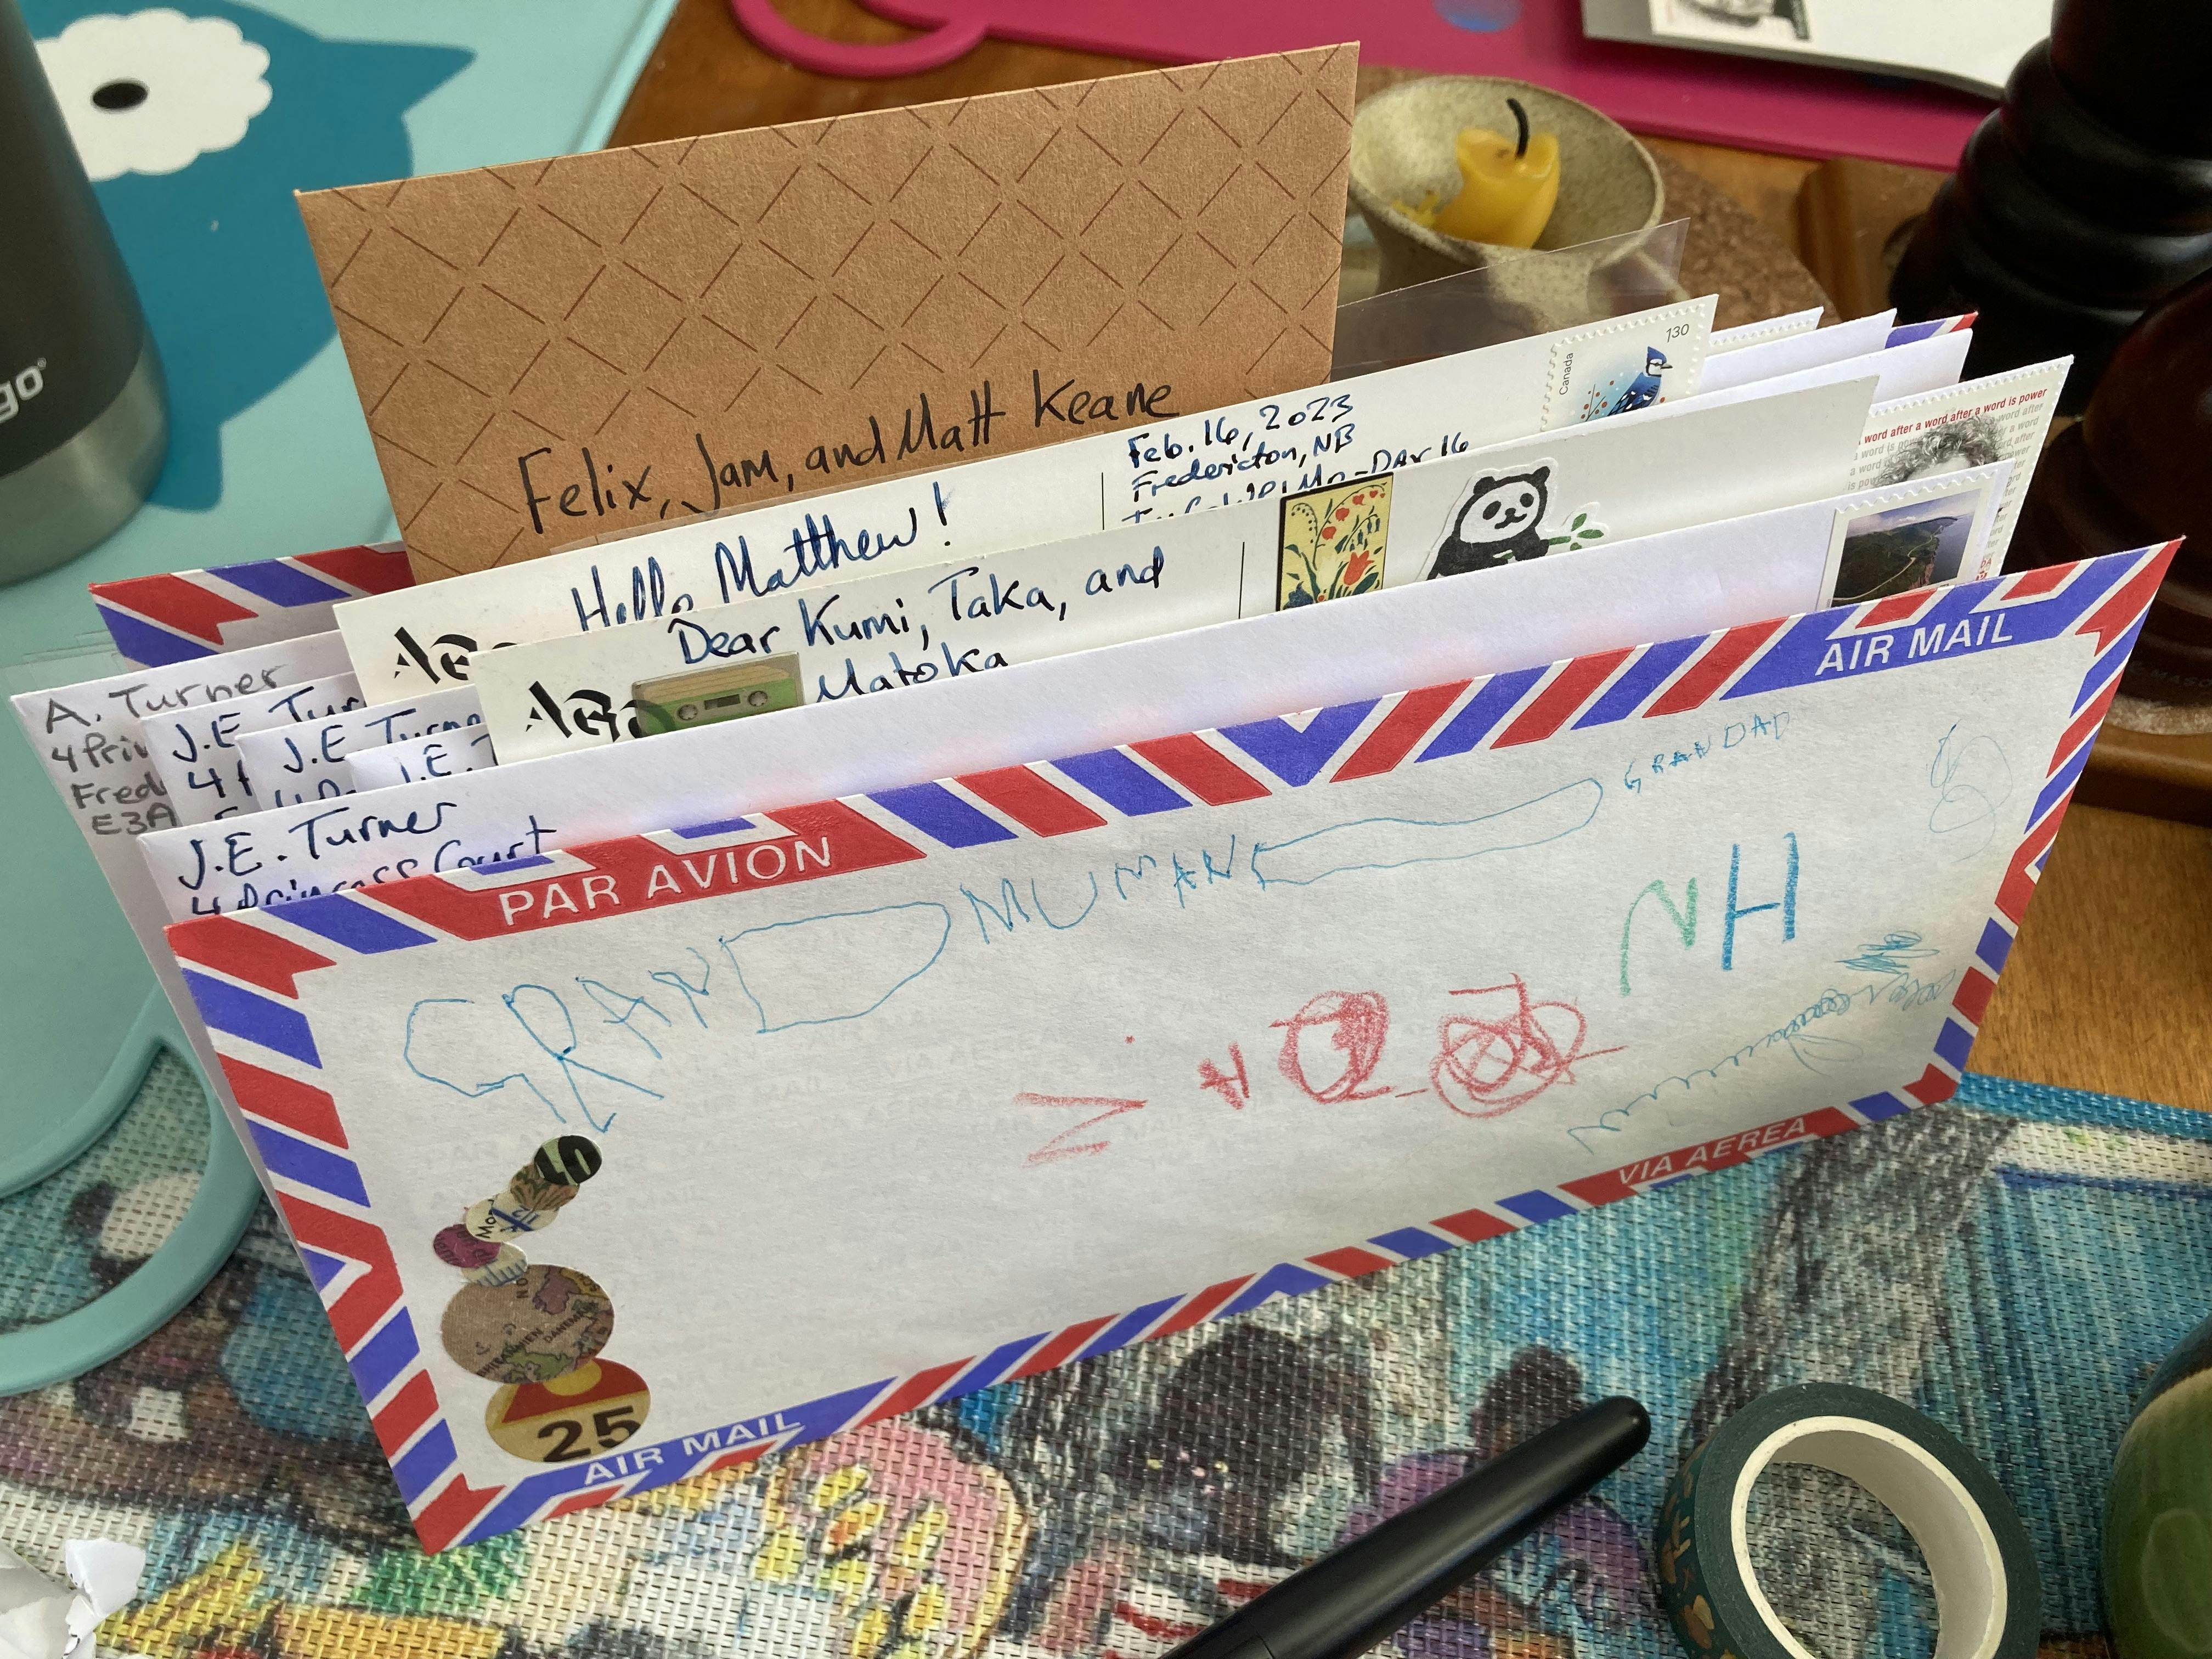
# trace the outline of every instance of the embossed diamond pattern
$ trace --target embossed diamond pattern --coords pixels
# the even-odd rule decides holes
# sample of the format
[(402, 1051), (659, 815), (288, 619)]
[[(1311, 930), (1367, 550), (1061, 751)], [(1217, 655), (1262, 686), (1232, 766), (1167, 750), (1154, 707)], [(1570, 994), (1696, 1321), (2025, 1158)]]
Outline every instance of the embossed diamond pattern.
[[(626, 475), (686, 476), (695, 434), (716, 453), (771, 450), (782, 467), (875, 416), (894, 428), (914, 399), (959, 409), (985, 378), (1018, 410), (1032, 368), (1080, 383), (1172, 379), (1179, 404), (1194, 409), (1316, 381), (1328, 370), (1354, 54), (1345, 47), (1182, 69), (309, 195), (301, 203), (410, 550), (423, 578), (537, 556), (563, 544), (574, 524), (532, 529), (515, 457), (544, 445), (532, 476), (580, 479), (580, 447)], [(656, 494), (591, 524), (600, 532), (690, 510)], [(1051, 438), (1023, 411), (995, 434), (1010, 449)]]

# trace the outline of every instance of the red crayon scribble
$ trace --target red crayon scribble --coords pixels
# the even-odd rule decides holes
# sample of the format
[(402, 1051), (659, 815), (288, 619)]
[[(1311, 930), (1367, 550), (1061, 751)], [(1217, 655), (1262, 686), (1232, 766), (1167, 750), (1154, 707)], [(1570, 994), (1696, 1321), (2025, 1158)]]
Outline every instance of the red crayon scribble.
[[(1285, 1034), (1278, 1065), (1284, 1077), (1317, 1103), (1332, 1103), (1376, 1097), (1389, 1091), (1364, 1088), (1380, 1061), (1388, 1034), (1389, 1016), (1385, 998), (1375, 992), (1327, 992), (1310, 999), (1292, 1018), (1273, 1024)], [(1328, 1044), (1342, 1055), (1342, 1073), (1318, 1087), (1310, 1077), (1306, 1065), (1308, 1047), (1318, 1048), (1318, 1035), (1326, 1032)]]
[(1198, 1067), (1200, 1085), (1203, 1088), (1218, 1091), (1231, 1108), (1241, 1110), (1249, 1102), (1250, 1091), (1245, 1060), (1237, 1045), (1232, 1042), (1228, 1048), (1232, 1071), (1225, 1075), (1211, 1059), (1201, 1060)]
[(1619, 1051), (1618, 1048), (1585, 1051), (1586, 1021), (1577, 1008), (1565, 1001), (1533, 1002), (1519, 975), (1502, 985), (1453, 991), (1452, 995), (1492, 999), (1489, 1018), (1475, 1013), (1448, 1016), (1439, 1026), (1440, 1051), (1431, 1071), (1431, 1085), (1452, 1109), (1472, 1118), (1492, 1118), (1513, 1111), (1556, 1084), (1574, 1082), (1572, 1066), (1580, 1060)]
[(1090, 1097), (1059, 1097), (1024, 1091), (1015, 1096), (1016, 1105), (1079, 1109), (1105, 1108), (1067, 1129), (1028, 1156), (1026, 1164), (1035, 1166), (1073, 1157), (1097, 1154), (1109, 1149), (1106, 1139), (1073, 1145), (1066, 1144), (1072, 1138), (1118, 1115), (1143, 1108), (1147, 1103), (1140, 1099)]

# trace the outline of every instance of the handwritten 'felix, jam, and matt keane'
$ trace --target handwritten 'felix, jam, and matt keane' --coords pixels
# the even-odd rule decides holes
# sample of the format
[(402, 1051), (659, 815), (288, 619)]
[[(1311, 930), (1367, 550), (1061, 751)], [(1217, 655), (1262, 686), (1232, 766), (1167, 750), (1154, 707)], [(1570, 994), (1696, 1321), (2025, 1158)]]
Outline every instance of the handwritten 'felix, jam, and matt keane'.
[[(702, 432), (692, 434), (698, 461), (672, 483), (654, 481), (655, 463), (646, 464), (631, 477), (627, 465), (598, 458), (588, 446), (579, 446), (574, 457), (561, 456), (549, 445), (516, 457), (525, 502), (536, 533), (542, 536), (561, 521), (652, 512), (654, 517), (714, 512), (733, 499), (779, 483), (787, 494), (851, 474), (894, 467), (909, 458), (981, 451), (993, 445), (996, 424), (1011, 417), (988, 379), (967, 393), (968, 415), (945, 419), (923, 392), (901, 413), (896, 439), (887, 437), (884, 420), (868, 416), (866, 441), (815, 443), (796, 467), (780, 462), (767, 445), (752, 457), (717, 458)], [(1135, 381), (1124, 390), (1079, 387), (1073, 377), (1048, 387), (1040, 370), (1032, 369), (1032, 430), (1106, 426), (1127, 418), (1159, 419), (1173, 416), (1171, 385)]]

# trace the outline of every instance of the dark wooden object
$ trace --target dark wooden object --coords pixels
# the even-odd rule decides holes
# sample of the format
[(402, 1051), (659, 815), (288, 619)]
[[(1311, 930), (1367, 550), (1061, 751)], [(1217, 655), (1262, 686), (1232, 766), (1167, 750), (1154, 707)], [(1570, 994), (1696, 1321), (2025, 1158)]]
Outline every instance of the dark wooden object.
[(1890, 293), (1907, 319), (1979, 312), (1968, 373), (1984, 374), (2070, 353), (2076, 361), (2059, 401), (2062, 413), (2081, 410), (2124, 335), (2145, 308), (2212, 265), (2212, 103), (2204, 88), (2212, 74), (2212, 9), (2201, 0), (2058, 0), (2051, 39), (2027, 52), (2008, 81), (2002, 105), (1972, 136), (1955, 175), (1939, 191), (1899, 265)]
[(1850, 158), (1836, 158), (1820, 165), (1805, 180), (1796, 198), (1796, 242), (1800, 255), (1847, 319), (1866, 316), (1887, 307), (1891, 279), (1906, 241), (1948, 175), (1929, 170)]
[(2212, 271), (2152, 307), (2121, 343), (2081, 421), (2051, 443), (2037, 471), (2007, 562), (2016, 568), (2049, 565), (2111, 549), (2187, 536), (2153, 605), (2126, 670), (2124, 690), (2167, 702), (2212, 703)]
[[(1844, 157), (1824, 163), (1807, 178), (1798, 195), (1798, 245), (1804, 261), (1846, 317), (1864, 315), (1886, 305), (1891, 274), (1945, 174)], [(2212, 824), (2212, 735), (2164, 735), (2106, 726), (2076, 793), (2082, 802), (2199, 824)], [(2118, 535), (2103, 544), (2106, 551), (2154, 538)], [(2212, 495), (2212, 484), (2199, 484), (2199, 489)]]

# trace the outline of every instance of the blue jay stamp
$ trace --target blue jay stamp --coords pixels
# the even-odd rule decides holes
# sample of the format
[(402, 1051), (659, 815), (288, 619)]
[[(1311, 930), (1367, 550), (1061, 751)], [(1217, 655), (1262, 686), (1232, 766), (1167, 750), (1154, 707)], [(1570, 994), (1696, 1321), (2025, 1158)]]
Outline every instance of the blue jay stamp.
[(1699, 331), (1692, 323), (1653, 319), (1628, 324), (1616, 331), (1558, 344), (1547, 380), (1543, 428), (1547, 430), (1649, 408), (1669, 398), (1693, 394), (1704, 354)]

